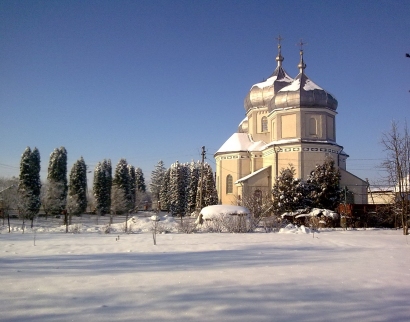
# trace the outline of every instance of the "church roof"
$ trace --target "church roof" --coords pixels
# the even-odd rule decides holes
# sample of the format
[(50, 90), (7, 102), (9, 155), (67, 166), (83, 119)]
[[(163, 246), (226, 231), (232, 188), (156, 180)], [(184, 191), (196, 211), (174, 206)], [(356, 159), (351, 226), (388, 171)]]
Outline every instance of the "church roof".
[(234, 133), (220, 148), (216, 153), (238, 152), (259, 151), (267, 144), (262, 141), (256, 141), (256, 142), (252, 140), (249, 134), (245, 133)]
[(275, 98), (270, 101), (269, 108), (270, 111), (278, 108), (299, 107), (323, 107), (336, 110), (338, 103), (335, 97), (313, 82), (308, 77), (304, 72), (306, 65), (303, 60), (303, 50), (300, 51), (301, 59), (299, 65), (300, 72), (291, 84), (283, 88), (276, 93)]
[(281, 47), (279, 43), (278, 48), (278, 56), (275, 58), (278, 64), (276, 68), (270, 77), (266, 80), (257, 84), (253, 85), (249, 92), (245, 98), (244, 103), (244, 107), (246, 111), (253, 108), (263, 107), (264, 106), (266, 107), (268, 104), (279, 90), (288, 85), (294, 80), (290, 77), (282, 67), (282, 63), (284, 59), (281, 53)]
[(254, 176), (257, 175), (267, 169), (271, 167), (272, 166), (269, 166), (262, 168), (246, 176), (239, 179), (235, 182), (235, 184), (245, 181)]

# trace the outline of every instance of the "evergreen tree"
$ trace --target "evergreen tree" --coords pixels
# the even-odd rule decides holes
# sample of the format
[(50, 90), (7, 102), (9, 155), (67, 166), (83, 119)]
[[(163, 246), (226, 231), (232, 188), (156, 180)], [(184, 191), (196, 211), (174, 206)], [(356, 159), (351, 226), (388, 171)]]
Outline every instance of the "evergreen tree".
[(308, 177), (307, 182), (311, 188), (310, 197), (312, 201), (312, 206), (318, 208), (322, 208), (326, 209), (335, 210), (341, 202), (342, 198), (342, 192), (339, 186), (341, 176), (339, 170), (335, 168), (334, 164), (334, 160), (329, 158), (321, 165), (317, 165)]
[(41, 205), (40, 196), (41, 191), (40, 170), (40, 154), (37, 148), (34, 148), (32, 152), (28, 146), (21, 157), (19, 184), (18, 188), (20, 201), (18, 205), (23, 217), (31, 220), (32, 227), (34, 218), (38, 213)]
[(99, 162), (96, 167), (94, 172), (93, 195), (94, 193), (96, 211), (103, 215), (110, 213), (111, 203), (111, 197), (112, 175), (112, 169), (110, 160), (103, 160), (103, 162)]
[(279, 214), (285, 212), (291, 212), (305, 207), (307, 202), (307, 201), (304, 195), (305, 186), (300, 179), (296, 179), (295, 176), (296, 171), (292, 165), (289, 165), (289, 167), (281, 170), (279, 176), (277, 177), (272, 190), (273, 205), (272, 209)]
[(131, 199), (132, 200), (130, 189), (130, 180), (127, 161), (124, 159), (120, 159), (116, 167), (113, 180), (112, 182), (114, 187), (115, 186), (123, 191), (123, 195), (128, 209), (131, 209), (132, 205)]
[[(197, 196), (197, 208), (200, 209), (207, 206), (211, 205), (215, 205), (218, 203), (218, 199), (215, 182), (213, 174), (213, 170), (209, 164), (205, 163), (203, 167), (203, 185), (201, 182), (201, 178), (199, 178), (198, 186), (197, 191), (198, 189)], [(200, 191), (202, 188), (202, 204), (200, 204)]]
[(53, 198), (51, 197), (54, 196), (54, 198), (49, 200), (48, 202), (50, 206), (50, 212), (53, 214), (60, 214), (62, 210), (66, 207), (67, 192), (68, 188), (67, 183), (67, 152), (64, 147), (60, 147), (55, 149), (50, 156), (48, 171), (48, 177), (47, 177), (49, 184), (48, 189), (56, 189), (60, 192), (56, 196), (55, 192), (49, 191), (48, 194), (49, 198)]
[(112, 166), (111, 161), (112, 160), (108, 159), (103, 161), (103, 168), (105, 173), (104, 176), (104, 180), (106, 189), (105, 206), (107, 210), (107, 213), (109, 213), (111, 208), (111, 204), (112, 184), (113, 180), (112, 173)]
[(128, 165), (129, 180), (131, 181), (129, 183), (130, 187), (130, 191), (131, 207), (133, 210), (136, 206), (136, 194), (137, 190), (136, 177), (136, 170), (134, 166), (130, 165)]
[(209, 164), (205, 163), (204, 166), (204, 192), (203, 196), (204, 202), (204, 207), (211, 205), (215, 205), (218, 204), (218, 197), (216, 187), (213, 170)]
[(162, 179), (162, 181), (160, 187), (160, 191), (159, 195), (160, 201), (160, 208), (161, 210), (170, 211), (170, 186), (171, 168), (168, 168), (165, 173)]
[(87, 207), (87, 170), (85, 162), (82, 156), (80, 159), (75, 162), (70, 172), (69, 179), (69, 195), (70, 201), (71, 214), (79, 214), (85, 212)]
[(144, 176), (141, 168), (136, 168), (135, 173), (135, 179), (137, 190), (137, 191), (146, 193), (146, 188)]
[(189, 187), (187, 193), (187, 212), (190, 213), (194, 212), (196, 208), (196, 205), (198, 196), (197, 191), (198, 193), (198, 185), (200, 173), (200, 164), (201, 163), (192, 161), (188, 166), (189, 170), (189, 174), (190, 178), (189, 183)]
[(154, 169), (151, 173), (151, 177), (150, 190), (152, 194), (154, 201), (159, 202), (160, 200), (160, 193), (161, 187), (166, 171), (167, 171), (162, 160), (157, 163)]
[(186, 206), (186, 172), (183, 165), (177, 161), (171, 165), (170, 178), (169, 189), (169, 193), (170, 210), (173, 215), (181, 215), (185, 214)]

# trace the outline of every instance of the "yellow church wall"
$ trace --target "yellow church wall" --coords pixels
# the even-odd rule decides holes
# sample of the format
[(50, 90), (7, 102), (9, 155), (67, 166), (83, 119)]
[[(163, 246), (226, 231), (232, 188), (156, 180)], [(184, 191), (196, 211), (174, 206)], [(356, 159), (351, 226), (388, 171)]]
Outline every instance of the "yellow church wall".
[[(254, 141), (261, 141), (268, 142), (270, 139), (270, 124), (268, 118), (267, 120), (268, 113), (267, 108), (261, 108), (259, 109), (255, 109), (248, 111), (247, 115), (248, 119), (248, 125), (249, 123), (248, 132)], [(263, 131), (262, 126), (262, 120), (265, 116), (266, 118), (267, 123), (267, 127), (266, 131)]]
[(277, 138), (277, 124), (276, 117), (272, 119), (271, 119), (269, 123), (270, 123), (270, 128), (271, 140), (269, 141), (275, 141)]
[(335, 141), (336, 140), (335, 131), (335, 121), (334, 117), (327, 115), (326, 118), (327, 135), (327, 139)]
[(253, 136), (255, 133), (255, 123), (254, 112), (253, 114), (252, 111), (247, 113), (248, 121), (248, 133)]
[[(243, 152), (239, 154), (234, 154), (222, 155), (218, 156), (216, 161), (216, 182), (219, 200), (224, 204), (236, 204), (236, 198), (238, 194), (238, 187), (234, 184), (237, 180), (251, 173), (250, 168), (250, 158), (246, 152)], [(227, 194), (227, 179), (228, 175), (232, 175), (232, 192)]]
[(306, 110), (301, 110), (301, 138), (311, 139), (328, 140), (335, 141), (335, 136), (334, 115), (330, 111), (326, 111), (315, 109), (310, 109)]
[(281, 134), (281, 139), (295, 138), (297, 135), (297, 130), (296, 122), (297, 118), (295, 113), (292, 114), (282, 115), (281, 115), (280, 119), (281, 121), (279, 125), (280, 129), (279, 130)]
[(264, 167), (263, 164), (263, 158), (256, 158), (258, 159), (254, 159), (255, 168), (255, 172), (256, 171)]

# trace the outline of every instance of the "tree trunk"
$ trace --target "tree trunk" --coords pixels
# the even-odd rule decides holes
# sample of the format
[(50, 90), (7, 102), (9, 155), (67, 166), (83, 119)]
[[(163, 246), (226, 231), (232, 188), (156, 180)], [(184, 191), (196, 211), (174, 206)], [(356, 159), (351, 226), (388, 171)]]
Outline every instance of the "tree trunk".
[(126, 212), (125, 228), (125, 233), (127, 233), (128, 227), (127, 226), (128, 222), (129, 212)]
[(10, 221), (10, 215), (8, 212), (8, 226), (9, 234), (11, 232)]

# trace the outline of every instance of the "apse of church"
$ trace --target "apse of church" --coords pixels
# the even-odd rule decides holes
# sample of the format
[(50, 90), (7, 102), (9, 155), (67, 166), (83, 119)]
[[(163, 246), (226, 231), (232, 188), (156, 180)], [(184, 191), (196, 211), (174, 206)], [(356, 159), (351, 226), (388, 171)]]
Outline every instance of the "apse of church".
[(216, 181), (219, 199), (222, 204), (236, 204), (243, 195), (251, 191), (271, 189), (275, 178), (283, 168), (287, 168), (291, 164), (296, 169), (296, 176), (304, 181), (317, 164), (322, 164), (328, 157), (333, 158), (341, 173), (341, 186), (347, 186), (354, 194), (356, 203), (367, 203), (367, 195), (366, 182), (352, 174), (346, 170), (346, 161), (349, 156), (344, 152), (343, 147), (336, 142), (336, 119), (338, 103), (334, 96), (309, 79), (305, 72), (306, 67), (302, 45), (300, 50), (299, 73), (295, 78), (290, 77), (282, 66), (284, 59), (281, 53), (281, 45), (279, 36), (278, 54), (276, 58), (277, 66), (273, 73), (265, 81), (252, 86), (244, 101), (245, 117), (238, 126), (238, 131), (229, 138), (214, 155), (216, 162)]

